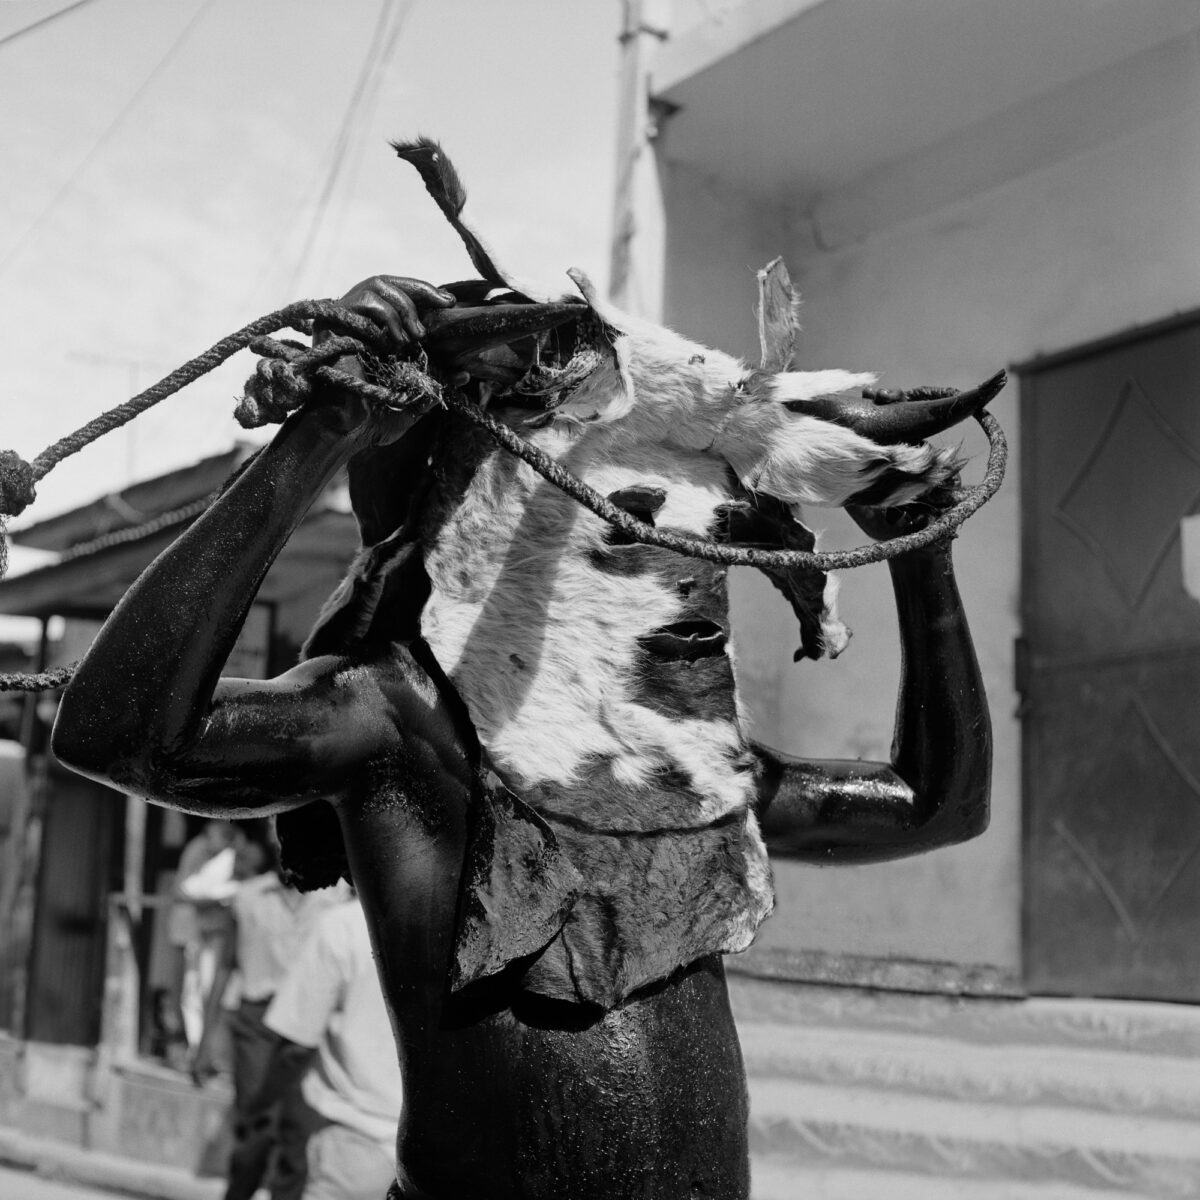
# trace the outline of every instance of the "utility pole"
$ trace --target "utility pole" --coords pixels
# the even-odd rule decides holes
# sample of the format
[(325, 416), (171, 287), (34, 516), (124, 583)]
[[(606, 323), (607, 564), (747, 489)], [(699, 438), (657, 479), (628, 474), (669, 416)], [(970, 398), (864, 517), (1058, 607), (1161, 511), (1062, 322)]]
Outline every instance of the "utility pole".
[(609, 294), (615, 304), (629, 312), (652, 319), (662, 319), (664, 234), (663, 205), (652, 141), (657, 133), (657, 115), (652, 111), (650, 83), (654, 55), (668, 35), (669, 0), (622, 0), (621, 69), (617, 145), (616, 181), (613, 212)]

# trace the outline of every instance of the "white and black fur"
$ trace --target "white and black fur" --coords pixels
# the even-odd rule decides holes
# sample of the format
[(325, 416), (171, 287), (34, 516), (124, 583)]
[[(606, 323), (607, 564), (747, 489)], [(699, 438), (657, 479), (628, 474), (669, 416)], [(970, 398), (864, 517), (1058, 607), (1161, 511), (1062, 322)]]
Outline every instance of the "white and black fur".
[[(393, 568), (424, 597), (410, 632), (423, 639), (461, 697), (490, 767), (508, 788), (547, 822), (583, 880), (565, 925), (527, 974), (531, 989), (609, 1006), (703, 954), (744, 950), (773, 904), (769, 867), (753, 809), (756, 781), (736, 703), (723, 570), (670, 552), (623, 544), (610, 527), (462, 420), (439, 414), (443, 423), (422, 464), (426, 475), (408, 512), (404, 535), (360, 556), (354, 572), (324, 613), (308, 652), (366, 639), (390, 590), (379, 581)], [(652, 494), (654, 525), (703, 537), (714, 536), (732, 505), (772, 504), (785, 514), (801, 504), (842, 505), (867, 495), (876, 504), (906, 503), (944, 482), (958, 469), (954, 452), (925, 445), (882, 445), (839, 425), (789, 410), (789, 402), (873, 385), (874, 375), (842, 369), (768, 372), (606, 305), (580, 272), (571, 274), (606, 335), (597, 367), (547, 414), (480, 392), (490, 411), (603, 495)], [(846, 637), (826, 586), (815, 619), (827, 653), (840, 651)]]

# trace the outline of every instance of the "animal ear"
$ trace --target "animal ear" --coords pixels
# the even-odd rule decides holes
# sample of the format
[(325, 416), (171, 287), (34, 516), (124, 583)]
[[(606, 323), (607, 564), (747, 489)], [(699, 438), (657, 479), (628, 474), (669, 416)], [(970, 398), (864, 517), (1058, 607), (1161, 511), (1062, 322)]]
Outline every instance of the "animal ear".
[(801, 301), (798, 293), (793, 289), (788, 271), (782, 259), (777, 257), (756, 273), (759, 297), (756, 309), (761, 356), (760, 369), (766, 372), (780, 372), (790, 367), (794, 358), (796, 340), (800, 330), (799, 311)]
[(883, 445), (832, 421), (791, 411), (788, 403), (852, 391), (875, 383), (874, 375), (836, 370), (808, 372), (753, 373), (740, 386), (742, 402), (733, 407), (712, 448), (727, 460), (745, 487), (791, 503), (842, 506), (869, 494), (873, 504), (898, 504), (914, 499), (950, 477), (961, 465), (956, 451), (938, 449), (926, 443)]

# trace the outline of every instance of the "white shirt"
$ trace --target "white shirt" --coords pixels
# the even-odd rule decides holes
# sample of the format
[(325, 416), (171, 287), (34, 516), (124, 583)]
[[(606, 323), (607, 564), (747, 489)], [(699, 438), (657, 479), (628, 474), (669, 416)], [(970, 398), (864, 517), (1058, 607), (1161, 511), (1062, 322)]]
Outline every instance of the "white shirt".
[(237, 892), (238, 884), (234, 877), (236, 854), (234, 847), (230, 846), (219, 851), (179, 882), (178, 889), (181, 895), (192, 901), (218, 903), (227, 901)]
[(394, 1040), (375, 967), (365, 919), (356, 897), (317, 915), (309, 937), (266, 1012), (264, 1022), (271, 1030), (295, 1043), (317, 1049), (317, 1057), (302, 1081), (303, 1098), (321, 1115), (378, 1141), (390, 1158), (393, 1154), (403, 1092)]
[(287, 886), (271, 871), (241, 882), (233, 895), (232, 908), (236, 923), (236, 958), (240, 981), (239, 998), (250, 1001), (263, 1001), (271, 998), (302, 950), (317, 915), (326, 908), (345, 902), (350, 893), (342, 884), (303, 895)]

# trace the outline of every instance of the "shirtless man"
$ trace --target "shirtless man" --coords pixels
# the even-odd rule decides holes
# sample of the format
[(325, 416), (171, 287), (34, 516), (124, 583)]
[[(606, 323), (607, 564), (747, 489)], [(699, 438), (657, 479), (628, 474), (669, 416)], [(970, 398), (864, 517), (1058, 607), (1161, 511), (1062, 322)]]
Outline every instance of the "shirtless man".
[[(219, 677), (260, 581), (309, 506), (341, 467), (403, 443), (417, 416), (374, 409), (349, 392), (328, 388), (295, 413), (213, 506), (146, 570), (108, 621), (63, 699), (55, 734), (55, 754), (77, 771), (172, 807), (211, 817), (247, 818), (286, 813), (321, 798), (335, 807), (392, 1017), (407, 1100), (398, 1136), (396, 1197), (408, 1200), (746, 1197), (749, 1191), (745, 1080), (718, 948), (681, 955), (679, 967), (608, 1004), (573, 1001), (536, 980), (544, 933), (463, 982), (461, 925), (473, 896), (477, 920), (508, 886), (553, 930), (564, 921), (553, 828), (568, 845), (568, 818), (539, 815), (502, 787), (487, 792), (490, 767), (463, 699), (408, 617), (388, 615), (406, 606), (387, 589), (366, 633), (342, 653), (320, 653), (271, 681)], [(790, 761), (758, 747), (753, 789), (767, 844), (775, 852), (823, 863), (885, 860), (973, 837), (987, 825), (990, 733), (984, 696), (947, 546), (943, 543), (890, 561), (905, 661), (892, 763)], [(454, 305), (455, 295), (412, 280), (377, 276), (352, 290), (342, 302), (379, 323), (401, 347), (423, 338), (422, 316)], [(856, 510), (866, 532), (882, 538), (920, 526), (929, 509)], [(742, 811), (713, 823), (760, 844), (752, 815)], [(422, 444), (407, 469), (422, 472), (435, 455)], [(683, 559), (686, 583), (694, 595), (697, 563)], [(495, 889), (463, 890), (482, 873)], [(628, 840), (631, 851), (658, 830)], [(474, 369), (460, 360), (446, 374)]]

